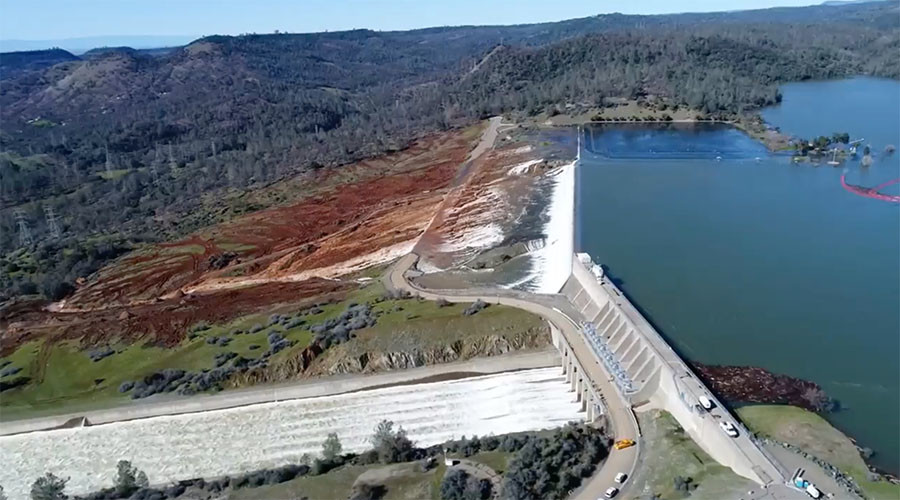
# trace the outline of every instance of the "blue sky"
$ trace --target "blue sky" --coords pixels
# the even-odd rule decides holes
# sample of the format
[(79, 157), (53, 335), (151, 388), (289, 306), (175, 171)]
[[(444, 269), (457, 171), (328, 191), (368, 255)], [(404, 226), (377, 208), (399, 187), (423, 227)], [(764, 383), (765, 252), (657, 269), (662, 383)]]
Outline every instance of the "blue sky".
[(0, 0), (0, 39), (45, 40), (107, 35), (181, 35), (198, 36), (212, 34), (268, 33), (277, 30), (292, 32), (309, 32), (363, 28), (383, 30), (407, 29), (434, 26), (470, 24), (508, 24), (552, 21), (612, 12), (639, 14), (733, 10), (817, 3), (817, 0), (571, 0), (455, 0), (447, 1), (425, 0), (109, 0)]

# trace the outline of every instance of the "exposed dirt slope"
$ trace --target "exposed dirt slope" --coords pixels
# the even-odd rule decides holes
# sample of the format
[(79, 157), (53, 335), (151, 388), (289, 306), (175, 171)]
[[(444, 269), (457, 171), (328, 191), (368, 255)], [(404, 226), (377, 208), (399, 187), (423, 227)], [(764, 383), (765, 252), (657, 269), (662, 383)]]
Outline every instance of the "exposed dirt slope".
[(128, 256), (101, 271), (62, 305), (59, 310), (72, 311), (141, 303), (163, 296), (172, 297), (181, 292), (205, 292), (277, 281), (298, 281), (316, 276), (332, 277), (389, 257), (397, 247), (412, 244), (428, 224), (470, 146), (470, 133), (456, 132), (424, 140), (407, 150), (320, 174), (304, 183), (312, 194), (292, 205), (256, 212), (201, 232), (176, 243), (160, 245)]
[(0, 329), (3, 333), (3, 352), (8, 352), (31, 338), (83, 338), (91, 343), (119, 339), (151, 338), (159, 344), (178, 343), (189, 326), (199, 321), (219, 322), (268, 307), (341, 292), (356, 284), (327, 280), (393, 258), (410, 250), (431, 220), (478, 135), (477, 128), (433, 136), (419, 142), (407, 150), (316, 174), (311, 178), (287, 180), (284, 184), (309, 190), (309, 195), (290, 205), (252, 213), (208, 229), (177, 242), (156, 245), (128, 255), (94, 275), (69, 298), (43, 312), (37, 304), (0, 314)]
[(507, 134), (511, 125), (500, 125), (498, 144), (466, 165), (468, 175), (448, 195), (433, 223), (416, 247), (416, 252), (424, 258), (420, 265), (429, 270), (446, 269), (466, 263), (480, 252), (506, 241), (510, 228), (525, 210), (523, 200), (535, 186), (535, 181), (541, 174), (550, 169), (551, 164), (542, 160), (541, 153), (531, 146), (511, 139)]
[(341, 298), (357, 285), (351, 282), (314, 279), (295, 283), (272, 283), (206, 295), (191, 295), (124, 307), (115, 307), (90, 311), (68, 312), (48, 311), (35, 307), (28, 309), (23, 308), (0, 320), (0, 329), (3, 333), (0, 355), (5, 356), (11, 353), (23, 343), (35, 339), (53, 342), (65, 339), (80, 339), (87, 345), (104, 344), (116, 341), (127, 343), (141, 339), (160, 346), (171, 346), (181, 341), (190, 327), (198, 322), (223, 323), (240, 316), (272, 310), (280, 305), (292, 304), (299, 307), (310, 302), (326, 301), (332, 298)]

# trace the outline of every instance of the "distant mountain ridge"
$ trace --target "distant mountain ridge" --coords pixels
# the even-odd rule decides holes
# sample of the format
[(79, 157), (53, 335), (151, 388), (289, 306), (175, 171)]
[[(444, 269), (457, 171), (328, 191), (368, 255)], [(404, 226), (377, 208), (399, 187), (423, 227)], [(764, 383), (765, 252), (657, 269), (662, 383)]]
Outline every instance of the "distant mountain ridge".
[(61, 48), (74, 54), (79, 55), (92, 49), (104, 47), (127, 46), (137, 49), (145, 49), (178, 46), (182, 46), (199, 37), (188, 35), (171, 36), (165, 35), (125, 35), (123, 36), (97, 36), (43, 40), (28, 40), (8, 39), (0, 40), (0, 52), (43, 50), (53, 48)]
[(0, 54), (0, 77), (5, 78), (9, 78), (14, 76), (21, 71), (34, 71), (43, 69), (64, 62), (81, 60), (78, 57), (62, 49), (57, 48), (53, 49), (33, 51), (9, 52)]
[[(778, 101), (780, 82), (864, 74), (900, 77), (900, 7), (888, 2), (721, 13), (656, 16), (603, 15), (550, 23), (507, 26), (462, 26), (386, 32), (366, 30), (305, 34), (280, 34), (204, 37), (165, 53), (121, 47), (92, 50), (79, 57), (61, 49), (0, 54), (0, 238), (0, 259), (20, 246), (14, 209), (25, 210), (38, 246), (53, 248), (39, 253), (36, 278), (0, 272), (0, 299), (37, 289), (55, 290), (61, 279), (70, 282), (76, 278), (66, 259), (94, 252), (98, 263), (117, 255), (114, 243), (95, 244), (101, 234), (107, 242), (125, 238), (170, 239), (227, 217), (210, 202), (225, 192), (241, 192), (290, 176), (317, 171), (408, 147), (421, 137), (499, 114), (534, 116), (576, 106), (586, 109), (604, 105), (607, 97), (653, 102), (726, 120)], [(49, 241), (44, 208), (50, 206), (63, 217), (66, 240)]]

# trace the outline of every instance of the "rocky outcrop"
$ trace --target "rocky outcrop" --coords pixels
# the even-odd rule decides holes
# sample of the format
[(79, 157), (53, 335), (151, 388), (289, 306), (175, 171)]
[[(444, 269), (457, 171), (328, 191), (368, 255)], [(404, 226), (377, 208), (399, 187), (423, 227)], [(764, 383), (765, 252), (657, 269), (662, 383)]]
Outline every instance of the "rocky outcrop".
[(420, 347), (397, 351), (387, 350), (370, 350), (360, 351), (359, 346), (348, 343), (333, 347), (313, 363), (307, 371), (306, 376), (325, 376), (352, 373), (369, 373), (410, 368), (469, 359), (477, 357), (490, 357), (521, 350), (540, 349), (550, 344), (549, 330), (541, 328), (519, 333), (486, 335), (463, 341), (459, 340), (447, 343), (425, 344)]
[(551, 344), (549, 328), (545, 325), (523, 331), (496, 333), (444, 342), (423, 339), (418, 345), (395, 350), (376, 348), (377, 342), (362, 342), (357, 340), (333, 346), (324, 351), (317, 345), (311, 345), (294, 353), (288, 358), (263, 368), (236, 375), (229, 385), (236, 387), (306, 378), (356, 373), (373, 373), (392, 370), (398, 370), (481, 357), (496, 356), (515, 351), (544, 349)]

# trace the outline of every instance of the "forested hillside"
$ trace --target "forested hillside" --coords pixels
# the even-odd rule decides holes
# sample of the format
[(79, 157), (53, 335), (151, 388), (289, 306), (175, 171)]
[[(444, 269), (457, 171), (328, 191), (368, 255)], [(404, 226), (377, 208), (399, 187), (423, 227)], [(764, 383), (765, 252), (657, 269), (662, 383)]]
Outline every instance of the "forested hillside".
[[(779, 82), (863, 73), (897, 78), (900, 73), (900, 12), (893, 1), (835, 7), (814, 7), (729, 13), (658, 16), (606, 15), (555, 23), (501, 27), (456, 27), (397, 32), (356, 31), (299, 35), (281, 34), (205, 38), (163, 54), (121, 48), (92, 51), (79, 58), (62, 51), (0, 54), (0, 299), (37, 292), (54, 299), (66, 295), (75, 280), (142, 240), (165, 240), (259, 206), (235, 207), (221, 201), (229, 195), (314, 169), (329, 168), (404, 147), (419, 137), (504, 112), (534, 113), (568, 104), (601, 105), (605, 97), (639, 98), (649, 96), (710, 115), (733, 116), (777, 101)], [(16, 218), (26, 224), (30, 238), (25, 238)]]
[(608, 98), (638, 99), (649, 96), (665, 99), (670, 106), (683, 106), (713, 117), (726, 118), (780, 101), (778, 86), (782, 82), (832, 78), (861, 74), (895, 77), (900, 73), (900, 47), (896, 33), (890, 38), (879, 30), (853, 29), (825, 32), (818, 26), (805, 26), (786, 31), (781, 26), (756, 24), (744, 26), (740, 31), (700, 27), (695, 29), (661, 30), (649, 36), (644, 30), (589, 35), (538, 48), (506, 47), (491, 58), (469, 81), (470, 92), (459, 94), (464, 99), (474, 92), (477, 97), (470, 105), (490, 104), (482, 113), (497, 113), (515, 109), (536, 113), (548, 106), (576, 102), (599, 107)]

